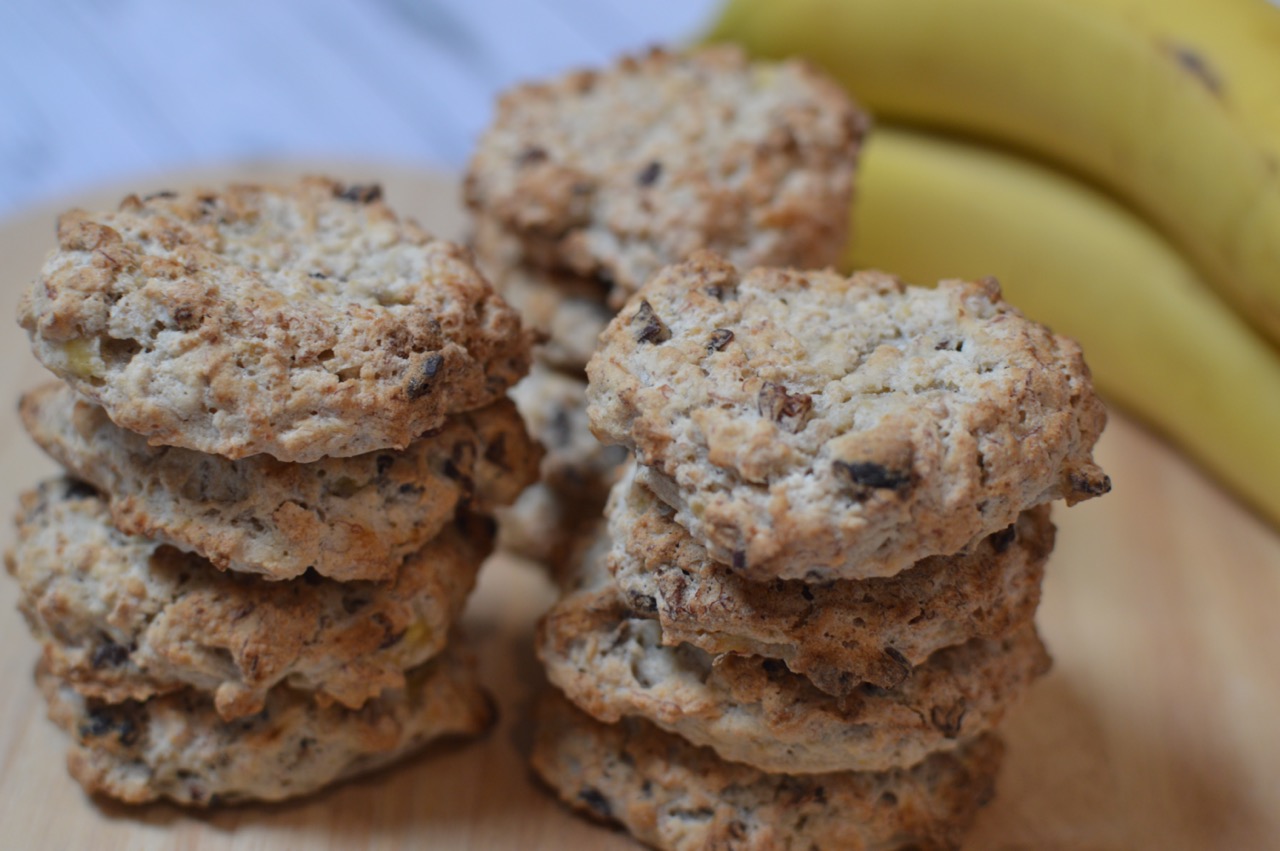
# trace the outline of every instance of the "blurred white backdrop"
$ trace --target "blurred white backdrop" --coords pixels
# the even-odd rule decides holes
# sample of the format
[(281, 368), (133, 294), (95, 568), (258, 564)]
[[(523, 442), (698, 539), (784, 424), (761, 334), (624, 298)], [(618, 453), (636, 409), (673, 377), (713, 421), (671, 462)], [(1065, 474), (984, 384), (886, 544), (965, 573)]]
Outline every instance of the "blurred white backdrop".
[(718, 0), (219, 0), (198, 3), (179, 0), (0, 0), (0, 218), (26, 205), (90, 186), (181, 167), (248, 159), (318, 158), (405, 163), (459, 169), (490, 115), (494, 94), (515, 82), (583, 65), (599, 65), (622, 52), (693, 37), (712, 18)]

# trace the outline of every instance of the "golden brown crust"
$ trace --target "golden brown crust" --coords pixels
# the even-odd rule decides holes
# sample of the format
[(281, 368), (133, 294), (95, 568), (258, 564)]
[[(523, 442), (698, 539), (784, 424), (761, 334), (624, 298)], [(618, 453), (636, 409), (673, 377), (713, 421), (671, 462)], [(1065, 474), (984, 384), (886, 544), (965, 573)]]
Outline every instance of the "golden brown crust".
[(745, 265), (825, 265), (835, 263), (846, 239), (854, 170), (866, 119), (838, 86), (802, 62), (750, 62), (741, 50), (723, 46), (676, 54), (660, 50), (625, 58), (601, 71), (578, 71), (548, 82), (519, 86), (501, 97), (494, 122), (481, 139), (465, 180), (464, 198), (480, 222), (519, 240), (522, 263), (596, 278), (612, 285), (614, 308), (661, 266), (681, 260), (700, 247), (714, 248)]
[(320, 702), (356, 707), (386, 691), (404, 687), (404, 670), (424, 662), (441, 650), (492, 544), (492, 525), (468, 517), (446, 527), (439, 537), (404, 560), (393, 581), (340, 583), (313, 575), (280, 583), (218, 571), (201, 558), (113, 529), (103, 500), (79, 483), (59, 478), (23, 495), (17, 542), (5, 561), (20, 587), (20, 607), (37, 639), (44, 642), (47, 669), (85, 694), (111, 702), (152, 697), (191, 686), (211, 693), (220, 716), (229, 720), (260, 712), (271, 688), (286, 682)]
[(864, 681), (880, 687), (894, 687), (934, 652), (976, 637), (1001, 638), (1032, 620), (1038, 603), (1045, 563), (1054, 545), (1054, 529), (1047, 504), (1025, 512), (1007, 529), (985, 538), (966, 553), (928, 558), (893, 577), (808, 584), (793, 579), (756, 583), (707, 558), (706, 552), (672, 517), (673, 511), (636, 482), (633, 464), (614, 490), (608, 512), (613, 543), (607, 563), (624, 600), (637, 614), (658, 619), (666, 645), (690, 643), (712, 654), (731, 652), (777, 658), (830, 695), (847, 695)]
[(401, 221), (385, 206), (376, 187), (348, 187), (320, 178), (307, 178), (289, 186), (233, 185), (220, 189), (127, 198), (116, 212), (69, 211), (59, 219), (59, 246), (20, 303), (19, 316), (39, 360), (87, 397), (104, 406), (114, 422), (157, 443), (238, 458), (265, 452), (283, 461), (303, 462), (405, 446), (449, 415), (495, 402), (528, 368), (531, 339), (517, 317), (473, 267), (469, 251), (429, 236), (410, 221)]
[(588, 413), (593, 431), (605, 442), (622, 444), (636, 451), (643, 483), (677, 509), (676, 520), (707, 548), (708, 556), (757, 581), (779, 578), (819, 581), (889, 576), (931, 555), (953, 554), (1008, 526), (1029, 507), (1064, 497), (1069, 503), (1107, 492), (1111, 484), (1090, 455), (1106, 419), (1077, 344), (1031, 321), (1000, 299), (998, 284), (945, 281), (933, 290), (907, 286), (885, 274), (865, 271), (848, 278), (832, 272), (759, 269), (742, 272), (714, 255), (703, 253), (654, 277), (610, 324), (589, 366)]
[(95, 486), (109, 502), (113, 523), (123, 532), (154, 539), (202, 555), (221, 568), (286, 580), (310, 571), (341, 581), (394, 579), (404, 558), (418, 551), (447, 526), (461, 507), (483, 513), (512, 502), (537, 476), (540, 454), (511, 402), (504, 399), (477, 411), (456, 415), (403, 450), (387, 450), (346, 458), (328, 458), (307, 464), (285, 463), (264, 455), (235, 460), (173, 447), (153, 447), (138, 435), (113, 425), (101, 408), (78, 398), (66, 385), (50, 384), (25, 394), (19, 408), (24, 427), (37, 443), (75, 476)]
[(939, 851), (956, 848), (978, 810), (992, 797), (1004, 746), (990, 733), (954, 751), (936, 754), (914, 768), (880, 772), (848, 772), (798, 776), (774, 775), (718, 759), (711, 750), (692, 745), (641, 720), (629, 718), (612, 725), (596, 721), (559, 696), (548, 695), (540, 705), (532, 762), (535, 770), (568, 805), (596, 819), (618, 823), (647, 846), (672, 851), (812, 851), (816, 849), (854, 849)]
[(69, 772), (91, 794), (101, 794), (135, 805), (165, 798), (183, 805), (202, 807), (250, 801), (276, 801), (308, 794), (324, 786), (385, 766), (442, 737), (477, 735), (489, 727), (493, 718), (493, 704), (475, 680), (473, 661), (463, 652), (452, 648), (441, 657), (406, 673), (404, 686), (352, 710), (337, 705), (321, 706), (307, 696), (281, 686), (269, 694), (264, 712), (231, 723), (220, 719), (207, 696), (190, 689), (154, 699), (113, 704), (85, 698), (42, 666), (37, 671), (37, 682), (48, 703), (49, 718), (73, 738), (67, 759)]
[(993, 729), (1020, 699), (1030, 684), (1049, 669), (1049, 657), (1030, 623), (1005, 639), (977, 639), (936, 652), (891, 690), (863, 686), (838, 699), (824, 693), (776, 660), (731, 654), (714, 657), (690, 645), (664, 646), (658, 622), (635, 616), (609, 583), (572, 592), (553, 607), (539, 627), (537, 650), (551, 680), (575, 705), (607, 724), (635, 715), (698, 745), (712, 747), (723, 759), (750, 764), (764, 771), (789, 774), (876, 770), (913, 765), (937, 750), (947, 750)]

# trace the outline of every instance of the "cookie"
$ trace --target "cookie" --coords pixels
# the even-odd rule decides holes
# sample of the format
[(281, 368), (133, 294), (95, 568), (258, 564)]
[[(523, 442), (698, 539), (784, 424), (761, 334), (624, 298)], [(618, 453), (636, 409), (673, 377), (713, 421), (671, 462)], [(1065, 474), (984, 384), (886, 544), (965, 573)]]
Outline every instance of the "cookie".
[(579, 711), (562, 698), (550, 697), (541, 703), (532, 760), (534, 769), (568, 805), (595, 818), (619, 824), (643, 843), (665, 851), (699, 851), (703, 849), (740, 849), (744, 851), (813, 851), (817, 849), (956, 849), (978, 810), (992, 798), (1004, 745), (990, 733), (953, 751), (935, 754), (914, 767), (883, 772), (850, 772), (796, 776), (767, 774), (745, 765), (725, 762), (708, 749), (696, 747), (641, 720), (629, 718), (612, 725), (602, 724)]
[(832, 272), (756, 269), (744, 273), (709, 253), (662, 271), (614, 318), (589, 366), (588, 413), (592, 429), (603, 441), (631, 447), (644, 466), (639, 480), (676, 509), (676, 518), (712, 557), (751, 580), (799, 579), (811, 582), (890, 576), (929, 556), (956, 553), (1013, 524), (1023, 510), (1061, 498), (1073, 503), (1109, 491), (1110, 482), (1090, 456), (1106, 419), (1078, 345), (1035, 323), (1001, 300), (996, 282), (943, 281), (936, 289), (913, 288), (881, 272), (860, 272), (848, 278)]
[(405, 446), (452, 414), (495, 402), (527, 369), (532, 338), (517, 316), (476, 270), (467, 249), (432, 238), (411, 221), (400, 221), (381, 200), (378, 186), (343, 186), (328, 180), (308, 177), (289, 186), (232, 185), (222, 189), (126, 197), (116, 212), (69, 211), (58, 219), (58, 245), (19, 304), (19, 319), (39, 360), (83, 395), (106, 408), (113, 422), (158, 443), (236, 458), (265, 452), (282, 461), (303, 462)]
[(84, 696), (40, 666), (36, 680), (46, 699), (50, 719), (73, 739), (67, 758), (69, 771), (88, 793), (105, 795), (135, 805), (165, 798), (184, 805), (201, 807), (249, 801), (276, 801), (308, 794), (332, 783), (369, 772), (403, 758), (444, 737), (479, 735), (493, 720), (492, 703), (476, 682), (471, 660), (452, 647), (444, 655), (407, 673), (404, 688), (389, 692), (356, 710), (317, 704), (308, 694), (281, 687), (272, 690), (262, 713), (232, 722), (221, 720), (207, 695), (189, 689), (149, 700), (107, 703)]
[(450, 417), (441, 428), (400, 449), (301, 464), (284, 463), (265, 455), (235, 461), (179, 448), (151, 446), (140, 436), (113, 425), (100, 407), (79, 399), (66, 385), (50, 384), (24, 395), (20, 407), (23, 424), (39, 445), (74, 475), (105, 493), (115, 525), (125, 532), (155, 539), (204, 556), (219, 567), (284, 580), (310, 571), (342, 581), (394, 579), (404, 558), (420, 550), (449, 523), (461, 506), (483, 513), (510, 502), (537, 476), (538, 452), (512, 403), (504, 399), (477, 411)]
[(537, 650), (551, 680), (573, 703), (603, 722), (614, 723), (625, 717), (640, 717), (697, 745), (712, 747), (724, 760), (746, 763), (767, 772), (790, 774), (878, 770), (913, 765), (937, 750), (948, 750), (994, 728), (1035, 679), (1047, 672), (1051, 660), (1030, 623), (1004, 639), (976, 639), (934, 654), (891, 691), (866, 685), (839, 699), (824, 693), (776, 659), (728, 654), (716, 657), (691, 645), (665, 646), (658, 621), (641, 618), (625, 606), (614, 587), (571, 593), (554, 606), (539, 627)]
[(486, 240), (476, 235), (473, 244), (479, 266), (493, 283), (496, 291), (522, 316), (524, 323), (540, 336), (541, 342), (534, 351), (537, 359), (555, 368), (570, 372), (582, 372), (597, 344), (598, 337), (616, 312), (607, 305), (608, 288), (591, 278), (536, 269), (498, 249), (485, 249)]
[(498, 526), (498, 549), (531, 561), (543, 563), (558, 573), (571, 558), (578, 541), (600, 525), (604, 507), (602, 500), (575, 500), (553, 489), (542, 481), (525, 490), (514, 504), (495, 513)]
[(591, 432), (586, 412), (586, 382), (578, 377), (562, 373), (536, 363), (528, 375), (512, 389), (510, 394), (533, 437), (541, 443), (545, 451), (540, 466), (540, 480), (576, 501), (597, 501), (602, 504), (627, 455), (621, 447), (602, 445)]
[(442, 649), (452, 623), (459, 616), (493, 538), (488, 524), (465, 517), (406, 559), (391, 583), (337, 582), (311, 574), (284, 583), (220, 572), (201, 558), (114, 529), (102, 498), (78, 482), (57, 478), (22, 496), (17, 541), (5, 564), (20, 586), (20, 607), (37, 639), (43, 642), (49, 671), (85, 694), (111, 702), (152, 697), (189, 686), (212, 693), (217, 712), (228, 720), (260, 712), (271, 688), (283, 682), (320, 700), (354, 708), (386, 691), (404, 687), (404, 670), (426, 661)]
[(623, 59), (607, 70), (574, 72), (552, 81), (518, 86), (499, 99), (496, 117), (479, 142), (464, 183), (464, 200), (480, 222), (520, 241), (522, 263), (594, 278), (612, 286), (614, 308), (663, 265), (686, 259), (696, 248), (711, 248), (744, 265), (821, 266), (836, 263), (847, 236), (854, 170), (867, 121), (841, 88), (800, 61), (752, 62), (737, 48), (715, 47), (679, 54), (659, 50)]
[(607, 512), (613, 544), (607, 563), (624, 601), (638, 615), (658, 619), (665, 644), (690, 643), (710, 653), (750, 654), (779, 659), (829, 694), (844, 696), (864, 682), (887, 689), (898, 685), (934, 652), (976, 637), (1001, 638), (1031, 620), (1038, 604), (1045, 563), (1054, 545), (1054, 529), (1047, 505), (1024, 511), (1010, 527), (986, 538), (963, 554), (927, 558), (893, 577), (808, 584), (794, 580), (752, 582), (707, 557), (706, 552), (671, 516), (675, 512), (634, 481), (635, 468), (632, 464), (614, 491)]

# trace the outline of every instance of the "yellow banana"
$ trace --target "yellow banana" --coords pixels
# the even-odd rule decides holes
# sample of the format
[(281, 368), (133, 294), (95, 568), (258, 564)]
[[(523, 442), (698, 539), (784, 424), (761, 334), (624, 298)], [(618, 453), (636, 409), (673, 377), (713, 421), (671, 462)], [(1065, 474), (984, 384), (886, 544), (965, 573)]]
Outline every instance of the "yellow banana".
[(1081, 341), (1098, 386), (1107, 397), (1160, 430), (1274, 523), (1280, 524), (1280, 357), (1200, 281), (1187, 262), (1141, 219), (1105, 195), (1055, 171), (1010, 154), (964, 142), (881, 126), (870, 137), (862, 162), (848, 266), (886, 268), (917, 284), (949, 277), (998, 276), (1008, 300), (1030, 316)]
[(1066, 165), (1116, 193), (1153, 220), (1240, 312), (1275, 341), (1280, 341), (1280, 10), (1261, 0), (775, 0), (731, 0), (710, 38), (739, 42), (763, 56), (806, 55), (845, 84), (877, 117), (961, 131), (1024, 149)]

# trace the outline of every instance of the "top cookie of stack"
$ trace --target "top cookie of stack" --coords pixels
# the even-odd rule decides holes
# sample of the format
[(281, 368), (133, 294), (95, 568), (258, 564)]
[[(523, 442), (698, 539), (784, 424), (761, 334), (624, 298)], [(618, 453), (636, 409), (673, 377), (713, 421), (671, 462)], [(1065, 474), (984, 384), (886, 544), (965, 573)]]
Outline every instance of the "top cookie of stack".
[(324, 179), (306, 179), (291, 187), (232, 186), (221, 192), (165, 193), (125, 199), (118, 211), (98, 214), (72, 210), (58, 220), (59, 246), (18, 308), (38, 359), (83, 396), (103, 406), (114, 423), (160, 443), (236, 458), (267, 452), (280, 461), (301, 462), (404, 446), (452, 413), (476, 409), (498, 399), (528, 368), (529, 340), (517, 316), (474, 269), (464, 248), (432, 238), (410, 221), (400, 221), (380, 199), (378, 187), (346, 187)]
[(84, 786), (134, 803), (164, 797), (190, 804), (291, 797), (397, 758), (440, 736), (481, 732), (493, 716), (467, 654), (449, 641), (481, 564), (493, 547), (493, 523), (479, 516), (511, 503), (536, 477), (540, 454), (505, 392), (528, 371), (533, 336), (473, 265), (468, 251), (401, 221), (381, 202), (379, 189), (310, 178), (285, 187), (251, 186), (127, 198), (113, 213), (71, 212), (59, 219), (59, 246), (21, 303), (20, 316), (39, 359), (67, 382), (30, 391), (19, 406), (27, 432), (74, 478), (48, 482), (23, 497), (16, 544), (5, 564), (20, 586), (20, 607), (44, 651), (37, 677), (55, 721), (74, 738), (68, 766)]
[(839, 87), (801, 62), (753, 63), (737, 48), (717, 47), (681, 55), (656, 49), (643, 56), (625, 58), (609, 70), (575, 72), (552, 82), (519, 86), (501, 97), (496, 118), (472, 160), (463, 194), (477, 218), (477, 241), (489, 255), (503, 251), (528, 267), (588, 277), (611, 289), (608, 300), (615, 309), (656, 271), (701, 249), (714, 250), (739, 265), (822, 266), (836, 261), (845, 242), (856, 153), (867, 122)]
[[(561, 562), (586, 518), (598, 517), (623, 455), (615, 446), (603, 450), (586, 429), (584, 370), (600, 334), (630, 293), (661, 266), (685, 260), (692, 251), (709, 246), (743, 264), (822, 266), (836, 262), (846, 239), (854, 174), (866, 119), (843, 91), (802, 62), (754, 63), (736, 48), (719, 47), (678, 54), (660, 50), (622, 59), (603, 70), (573, 72), (551, 81), (517, 86), (500, 99), (494, 121), (479, 141), (464, 184), (464, 198), (472, 214), (472, 239), (478, 262), (504, 296), (543, 337), (534, 371), (513, 395), (530, 428), (548, 448), (542, 482), (502, 517), (503, 543), (521, 554), (551, 563)], [(565, 482), (565, 469), (586, 473)]]
[(709, 253), (659, 273), (609, 326), (601, 349), (589, 366), (589, 419), (598, 437), (631, 448), (641, 466), (639, 481), (676, 510), (676, 519), (707, 551), (708, 556), (749, 578), (818, 581), (891, 576), (924, 558), (958, 552), (1013, 524), (1022, 511), (1060, 498), (1071, 503), (1106, 492), (1111, 485), (1090, 454), (1106, 420), (1078, 345), (1027, 319), (1001, 299), (998, 283), (945, 281), (933, 290), (911, 287), (884, 273), (755, 269), (744, 272)]

